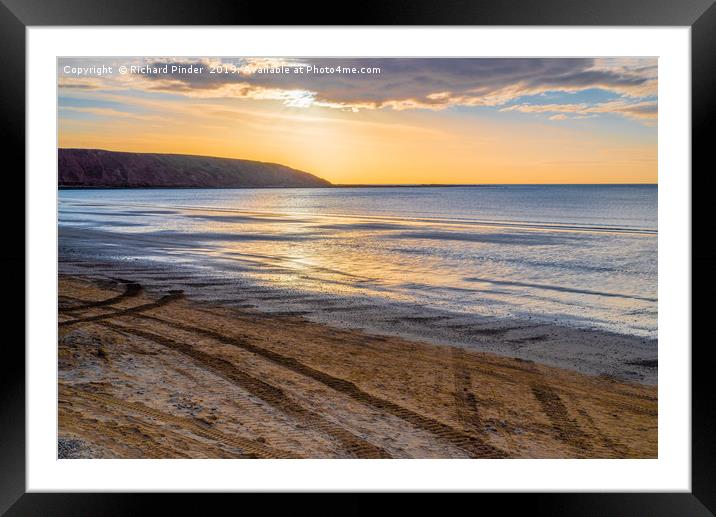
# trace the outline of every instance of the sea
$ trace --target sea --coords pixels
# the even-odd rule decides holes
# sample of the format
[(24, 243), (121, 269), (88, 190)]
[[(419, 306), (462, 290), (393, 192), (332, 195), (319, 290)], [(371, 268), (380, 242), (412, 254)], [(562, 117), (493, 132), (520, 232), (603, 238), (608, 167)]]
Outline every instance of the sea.
[(116, 265), (125, 277), (133, 274), (155, 288), (179, 287), (198, 299), (303, 315), (323, 321), (361, 328), (381, 326), (385, 332), (412, 319), (436, 326), (445, 321), (526, 321), (624, 335), (655, 342), (658, 330), (657, 185), (493, 185), (489, 186), (320, 188), (310, 189), (115, 189), (60, 190), (58, 196), (59, 268), (94, 271), (92, 264)]

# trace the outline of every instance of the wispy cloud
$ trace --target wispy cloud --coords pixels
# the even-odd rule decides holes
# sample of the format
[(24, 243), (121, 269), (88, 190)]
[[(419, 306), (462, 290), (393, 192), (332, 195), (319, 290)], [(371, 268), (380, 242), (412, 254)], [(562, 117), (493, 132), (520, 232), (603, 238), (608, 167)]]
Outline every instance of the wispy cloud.
[(140, 120), (162, 120), (163, 117), (156, 115), (152, 115), (119, 110), (112, 108), (90, 107), (60, 106), (60, 112), (73, 112), (94, 115), (102, 117), (121, 118), (128, 118)]
[[(309, 126), (345, 126), (389, 130), (395, 133), (429, 136), (433, 138), (446, 138), (450, 137), (438, 128), (413, 125), (396, 121), (383, 122), (334, 116), (323, 116), (302, 111), (266, 111), (250, 109), (235, 106), (223, 99), (211, 98), (200, 98), (201, 102), (186, 103), (181, 99), (151, 99), (127, 96), (114, 92), (92, 92), (92, 98), (95, 102), (108, 103), (119, 103), (127, 109), (119, 110), (114, 108), (92, 107), (60, 106), (60, 112), (72, 112), (89, 114), (110, 119), (162, 120), (168, 123), (176, 123), (183, 121), (203, 120), (209, 122), (204, 127), (212, 127), (212, 123), (217, 121), (259, 127), (275, 127), (275, 122), (294, 123)], [(214, 127), (230, 127), (225, 125), (213, 126)]]
[(658, 106), (656, 101), (645, 101), (617, 100), (590, 105), (586, 103), (572, 104), (515, 104), (501, 108), (500, 111), (514, 111), (526, 113), (539, 113), (554, 114), (549, 117), (550, 120), (566, 120), (570, 118), (583, 118), (606, 113), (612, 113), (635, 119), (651, 122), (655, 121), (658, 115)]

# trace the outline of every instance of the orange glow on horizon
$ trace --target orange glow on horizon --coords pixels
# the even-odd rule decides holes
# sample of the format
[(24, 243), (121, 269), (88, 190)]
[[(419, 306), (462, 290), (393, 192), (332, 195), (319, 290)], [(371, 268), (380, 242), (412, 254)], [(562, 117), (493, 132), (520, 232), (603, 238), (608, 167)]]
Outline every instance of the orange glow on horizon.
[(520, 183), (657, 183), (657, 146), (643, 138), (624, 139), (619, 135), (573, 130), (536, 123), (526, 123), (516, 128), (487, 120), (479, 124), (441, 119), (439, 124), (428, 124), (420, 120), (431, 115), (414, 115), (410, 124), (401, 124), (401, 113), (379, 113), (369, 117), (351, 113), (345, 115), (348, 123), (338, 119), (296, 116), (283, 119), (257, 112), (228, 124), (224, 118), (212, 125), (212, 120), (199, 120), (187, 113), (174, 113), (170, 124), (137, 118), (94, 120), (60, 120), (59, 147), (99, 148), (116, 151), (190, 154), (275, 162), (305, 171), (339, 184), (497, 184)]

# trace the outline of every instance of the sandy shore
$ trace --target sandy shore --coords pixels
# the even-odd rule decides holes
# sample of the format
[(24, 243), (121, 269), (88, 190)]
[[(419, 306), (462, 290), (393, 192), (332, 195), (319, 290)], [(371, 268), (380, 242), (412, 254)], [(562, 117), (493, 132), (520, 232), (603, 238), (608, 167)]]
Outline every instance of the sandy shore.
[(331, 327), (293, 315), (283, 315), (190, 302), (180, 292), (148, 293), (130, 280), (101, 281), (62, 275), (59, 281), (59, 457), (64, 458), (296, 458), (652, 458), (657, 456), (657, 387), (640, 385), (449, 346), (439, 346)]

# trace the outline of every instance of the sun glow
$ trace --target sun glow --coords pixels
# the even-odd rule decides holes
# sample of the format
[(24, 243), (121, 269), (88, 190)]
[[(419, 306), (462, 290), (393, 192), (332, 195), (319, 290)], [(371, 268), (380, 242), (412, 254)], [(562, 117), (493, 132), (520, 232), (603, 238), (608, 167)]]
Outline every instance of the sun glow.
[(551, 60), (428, 60), (414, 59), (348, 60), (355, 70), (368, 63), (380, 65), (381, 74), (258, 74), (263, 67), (287, 67), (312, 61), (270, 58), (233, 59), (141, 58), (130, 66), (199, 66), (231, 72), (218, 74), (106, 75), (91, 78), (61, 72), (117, 64), (111, 60), (67, 59), (59, 69), (59, 146), (126, 151), (195, 154), (275, 162), (316, 174), (334, 183), (431, 183), (653, 183), (657, 182), (656, 107), (656, 61), (646, 59), (600, 60), (555, 59)]

